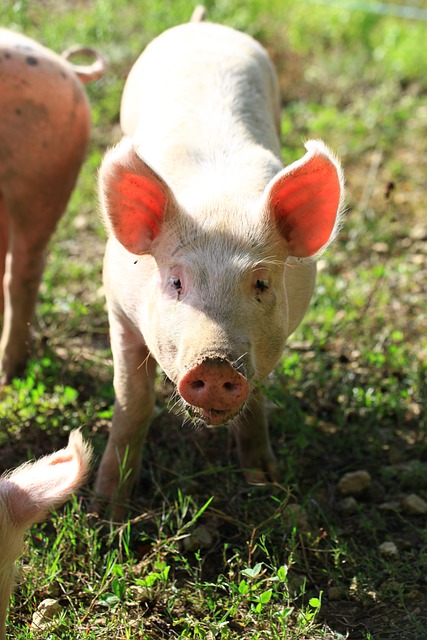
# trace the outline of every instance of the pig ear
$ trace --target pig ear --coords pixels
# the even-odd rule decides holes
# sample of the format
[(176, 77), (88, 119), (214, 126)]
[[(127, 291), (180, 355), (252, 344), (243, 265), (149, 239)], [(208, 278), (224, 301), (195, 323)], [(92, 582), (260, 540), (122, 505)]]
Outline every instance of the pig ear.
[(163, 221), (167, 206), (176, 201), (169, 187), (155, 171), (140, 158), (132, 144), (128, 139), (124, 139), (118, 146), (110, 150), (105, 157), (100, 170), (99, 183), (100, 197), (105, 223), (120, 243), (130, 252), (134, 254), (140, 254), (149, 251), (151, 243), (158, 234)]
[(343, 174), (339, 163), (323, 142), (311, 140), (306, 143), (307, 152), (304, 157), (284, 169), (267, 185), (265, 192), (267, 210), (274, 220), (281, 235), (286, 241), (289, 255), (296, 257), (307, 257), (312, 256), (325, 247), (333, 238), (337, 227), (340, 206), (343, 196)]
[(25, 529), (44, 518), (50, 510), (62, 504), (85, 480), (89, 471), (92, 452), (90, 446), (84, 442), (79, 430), (71, 433), (67, 447), (53, 454), (23, 465), (0, 480), (0, 492), (6, 500), (10, 516), (14, 525), (21, 529)]

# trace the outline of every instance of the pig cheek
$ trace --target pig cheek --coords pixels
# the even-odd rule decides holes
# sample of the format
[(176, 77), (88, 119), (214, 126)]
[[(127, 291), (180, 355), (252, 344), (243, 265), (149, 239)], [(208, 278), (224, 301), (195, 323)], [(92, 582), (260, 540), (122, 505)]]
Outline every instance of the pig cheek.
[(172, 382), (177, 383), (178, 375), (175, 364), (178, 350), (174, 341), (170, 336), (159, 335), (157, 338), (157, 350), (156, 359), (161, 368)]
[(287, 336), (288, 316), (288, 310), (286, 299), (281, 297), (275, 301), (274, 305), (261, 310), (264, 312), (259, 317), (253, 334), (254, 358), (256, 365), (257, 377), (261, 381), (272, 372), (280, 359), (283, 352)]
[(138, 326), (149, 351), (159, 365), (172, 380), (173, 371), (170, 367), (176, 353), (176, 347), (172, 336), (173, 329), (176, 325), (175, 310), (175, 302), (166, 296), (164, 283), (167, 278), (159, 267), (156, 261), (152, 256), (144, 255), (137, 261), (142, 264), (140, 276), (142, 284), (139, 295), (138, 312)]
[(179, 329), (180, 323), (184, 321), (180, 316), (178, 303), (174, 301), (166, 301), (162, 300), (158, 305), (157, 310), (157, 320), (155, 329), (151, 336), (149, 347), (156, 360), (161, 368), (172, 382), (177, 383), (179, 377), (179, 373), (177, 369), (177, 360), (179, 337)]

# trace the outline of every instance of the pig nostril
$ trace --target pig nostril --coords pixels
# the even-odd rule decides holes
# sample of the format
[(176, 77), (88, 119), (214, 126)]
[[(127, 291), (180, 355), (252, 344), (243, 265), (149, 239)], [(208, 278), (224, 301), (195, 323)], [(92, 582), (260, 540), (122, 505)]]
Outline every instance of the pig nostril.
[(205, 384), (203, 380), (198, 380), (191, 383), (191, 388), (195, 390), (200, 390), (204, 388), (205, 386)]
[(237, 386), (235, 383), (229, 382), (225, 382), (223, 386), (226, 391), (230, 391), (231, 392), (235, 390)]

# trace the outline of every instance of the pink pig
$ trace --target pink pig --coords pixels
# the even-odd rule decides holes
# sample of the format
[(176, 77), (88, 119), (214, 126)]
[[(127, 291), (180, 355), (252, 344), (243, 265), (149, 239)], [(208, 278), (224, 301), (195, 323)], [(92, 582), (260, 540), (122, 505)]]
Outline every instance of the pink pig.
[(78, 51), (96, 55), (96, 61), (88, 67), (75, 66), (62, 57), (23, 35), (0, 29), (0, 282), (4, 283), (0, 291), (0, 314), (4, 313), (3, 328), (0, 343), (0, 385), (7, 383), (23, 370), (29, 351), (29, 330), (44, 265), (44, 257), (46, 246), (68, 201), (86, 152), (90, 129), (90, 112), (88, 100), (80, 80), (88, 82), (102, 76), (106, 66), (99, 54), (87, 48), (72, 50), (63, 55), (69, 56)]
[(119, 513), (137, 478), (142, 450), (154, 404), (154, 381), (157, 362), (176, 386), (183, 412), (198, 425), (230, 425), (237, 442), (241, 464), (250, 483), (262, 483), (276, 479), (276, 463), (270, 444), (261, 385), (280, 359), (286, 340), (303, 318), (314, 289), (316, 266), (313, 257), (326, 247), (336, 233), (343, 194), (343, 178), (339, 162), (322, 141), (306, 142), (307, 154), (283, 169), (280, 147), (280, 101), (275, 71), (265, 50), (250, 37), (224, 26), (195, 21), (167, 30), (148, 46), (129, 74), (122, 99), (121, 122), (125, 138), (105, 156), (100, 173), (100, 199), (109, 237), (105, 256), (104, 271), (114, 365), (115, 404), (112, 428), (97, 477), (96, 493), (113, 503), (113, 512)]
[(51, 509), (60, 505), (85, 481), (89, 470), (92, 449), (84, 442), (79, 430), (71, 433), (67, 447), (35, 462), (27, 463), (0, 478), (0, 640), (5, 640), (5, 622), (8, 603), (13, 584), (14, 564), (22, 550), (24, 533), (31, 525), (44, 519)]

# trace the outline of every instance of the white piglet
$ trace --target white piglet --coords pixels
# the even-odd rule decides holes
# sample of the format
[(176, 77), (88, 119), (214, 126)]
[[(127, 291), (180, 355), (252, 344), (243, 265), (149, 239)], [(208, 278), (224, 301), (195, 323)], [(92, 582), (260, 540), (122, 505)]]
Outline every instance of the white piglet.
[(343, 178), (339, 162), (322, 141), (307, 141), (305, 156), (283, 169), (280, 145), (280, 99), (275, 71), (265, 50), (249, 36), (217, 24), (192, 22), (165, 31), (146, 48), (129, 74), (122, 99), (121, 122), (125, 137), (104, 159), (100, 173), (100, 200), (109, 236), (104, 263), (104, 281), (107, 296), (114, 367), (115, 406), (112, 427), (97, 478), (96, 492), (114, 504), (123, 506), (137, 477), (143, 444), (154, 405), (154, 382), (156, 361), (175, 384), (184, 410), (198, 425), (232, 425), (243, 469), (249, 482), (262, 483), (276, 478), (276, 466), (263, 407), (262, 382), (279, 361), (287, 338), (302, 321), (314, 289), (316, 266), (312, 258), (334, 238), (343, 196)]
[(24, 533), (31, 525), (44, 519), (50, 510), (62, 504), (85, 480), (89, 470), (92, 449), (83, 441), (80, 431), (74, 431), (70, 436), (68, 446), (35, 462), (29, 462), (10, 472), (0, 478), (0, 640), (6, 639), (5, 628), (6, 614), (14, 577), (14, 564), (22, 550)]

